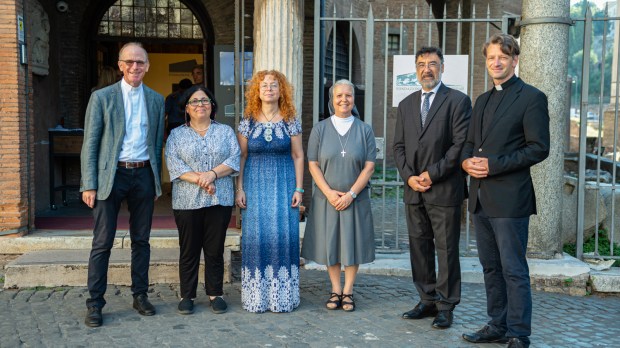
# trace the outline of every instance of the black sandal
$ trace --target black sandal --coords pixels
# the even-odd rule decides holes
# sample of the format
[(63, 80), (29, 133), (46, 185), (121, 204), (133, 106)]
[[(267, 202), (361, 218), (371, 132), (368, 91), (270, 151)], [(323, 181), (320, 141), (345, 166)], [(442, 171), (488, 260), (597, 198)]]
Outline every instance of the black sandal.
[[(355, 311), (355, 303), (353, 298), (353, 294), (343, 294), (341, 297), (341, 306), (344, 311), (350, 312)], [(350, 298), (350, 302), (348, 302), (342, 301), (346, 298)], [(351, 306), (347, 309), (343, 306)]]
[[(333, 293), (330, 293), (330, 297), (329, 299), (326, 303), (326, 308), (329, 310), (333, 310), (340, 309), (341, 307), (341, 305), (342, 295), (335, 293), (331, 292)], [(328, 306), (331, 304), (335, 304), (335, 306), (333, 307)], [(336, 300), (332, 300), (335, 296)]]

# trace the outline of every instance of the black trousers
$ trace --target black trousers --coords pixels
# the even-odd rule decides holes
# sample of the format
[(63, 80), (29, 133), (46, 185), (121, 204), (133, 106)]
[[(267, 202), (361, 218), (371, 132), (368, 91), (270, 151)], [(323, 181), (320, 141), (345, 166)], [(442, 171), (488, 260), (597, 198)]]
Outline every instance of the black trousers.
[(205, 266), (205, 286), (206, 294), (210, 296), (223, 296), (224, 261), (223, 256), (226, 233), (232, 215), (232, 206), (225, 206), (218, 205), (194, 210), (174, 210), (175, 221), (178, 227), (180, 252), (179, 263), (179, 272), (181, 292), (181, 298), (196, 298), (196, 293), (201, 252), (204, 252)]
[(493, 218), (486, 215), (480, 203), (472, 217), (475, 228), (479, 259), (483, 268), (484, 278), (487, 300), (487, 313), (491, 319), (488, 323), (499, 331), (505, 331), (507, 337), (518, 337), (525, 338), (531, 335), (532, 302), (529, 271), (526, 255), (528, 240), (529, 217), (511, 218)]
[(104, 297), (107, 286), (107, 276), (110, 254), (116, 233), (118, 215), (122, 201), (126, 199), (130, 215), (129, 224), (131, 243), (131, 277), (132, 281), (131, 290), (134, 295), (146, 294), (148, 287), (148, 272), (150, 257), (150, 246), (149, 242), (155, 198), (156, 194), (153, 173), (151, 167), (143, 167), (134, 169), (116, 168), (114, 183), (110, 194), (106, 200), (97, 200), (93, 210), (94, 224), (92, 247), (89, 260), (88, 277), (88, 289), (91, 297), (86, 301), (87, 307), (94, 306), (101, 308), (106, 304)]
[[(420, 301), (425, 304), (436, 304), (439, 310), (452, 310), (460, 302), (461, 294), (461, 275), (459, 254), (460, 222), (461, 211), (460, 206), (448, 207), (425, 204), (406, 204), (406, 210), (410, 249), (410, 257), (414, 284), (420, 296)], [(435, 269), (435, 254), (437, 253), (438, 273)]]

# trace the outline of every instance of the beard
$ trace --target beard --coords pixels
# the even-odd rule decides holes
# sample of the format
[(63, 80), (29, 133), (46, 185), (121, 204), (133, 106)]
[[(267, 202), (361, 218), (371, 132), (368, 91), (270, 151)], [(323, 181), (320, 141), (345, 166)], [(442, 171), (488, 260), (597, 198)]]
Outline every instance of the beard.
[(439, 78), (434, 78), (431, 80), (425, 80), (419, 81), (422, 86), (425, 90), (430, 90), (434, 88), (439, 84), (440, 80), (440, 75)]

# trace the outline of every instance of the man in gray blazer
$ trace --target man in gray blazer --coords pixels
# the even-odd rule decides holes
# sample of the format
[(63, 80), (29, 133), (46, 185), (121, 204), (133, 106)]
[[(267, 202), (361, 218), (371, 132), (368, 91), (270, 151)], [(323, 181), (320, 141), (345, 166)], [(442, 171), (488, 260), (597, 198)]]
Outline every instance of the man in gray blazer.
[[(411, 262), (413, 281), (420, 296), (420, 302), (411, 310), (401, 315), (405, 319), (419, 319), (435, 315), (432, 327), (442, 329), (451, 327), (454, 307), (460, 302), (461, 282), (459, 250), (461, 207), (466, 195), (465, 179), (460, 167), (460, 153), (466, 138), (471, 112), (471, 101), (468, 96), (443, 84), (440, 79), (444, 69), (443, 53), (437, 47), (425, 47), (416, 52), (416, 75), (423, 89), (410, 95), (399, 104), (395, 131), (394, 156), (400, 174), (404, 182), (404, 199), (409, 237)], [(438, 272), (435, 271), (435, 251), (438, 259)]]
[(161, 195), (160, 175), (164, 129), (164, 98), (141, 82), (149, 68), (148, 55), (140, 43), (130, 42), (120, 49), (118, 65), (123, 74), (122, 81), (92, 93), (86, 112), (84, 139), (81, 155), (81, 185), (82, 199), (92, 209), (95, 223), (88, 273), (88, 286), (90, 297), (86, 302), (88, 310), (85, 322), (86, 326), (96, 327), (102, 324), (102, 309), (106, 302), (104, 298), (107, 284), (108, 263), (116, 232), (118, 212), (122, 201), (126, 199), (130, 213), (131, 263), (132, 292), (134, 299), (133, 306), (141, 315), (155, 315), (155, 308), (147, 299), (150, 252), (149, 239), (155, 200)]

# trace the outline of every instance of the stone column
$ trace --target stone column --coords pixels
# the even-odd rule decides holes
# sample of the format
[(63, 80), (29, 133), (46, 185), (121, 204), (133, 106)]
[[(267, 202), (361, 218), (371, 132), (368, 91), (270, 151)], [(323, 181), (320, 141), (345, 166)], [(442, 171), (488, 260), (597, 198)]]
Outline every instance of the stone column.
[(538, 214), (531, 217), (528, 248), (528, 257), (547, 259), (560, 256), (562, 251), (561, 217), (564, 156), (563, 145), (566, 124), (567, 106), (566, 81), (568, 60), (569, 0), (523, 0), (521, 37), (520, 76), (524, 81), (542, 90), (548, 97), (550, 122), (551, 148), (549, 157), (531, 169), (535, 188)]
[(294, 96), (297, 113), (301, 116), (303, 88), (303, 42), (304, 0), (255, 0), (254, 19), (254, 72), (274, 69), (284, 73), (294, 89)]

